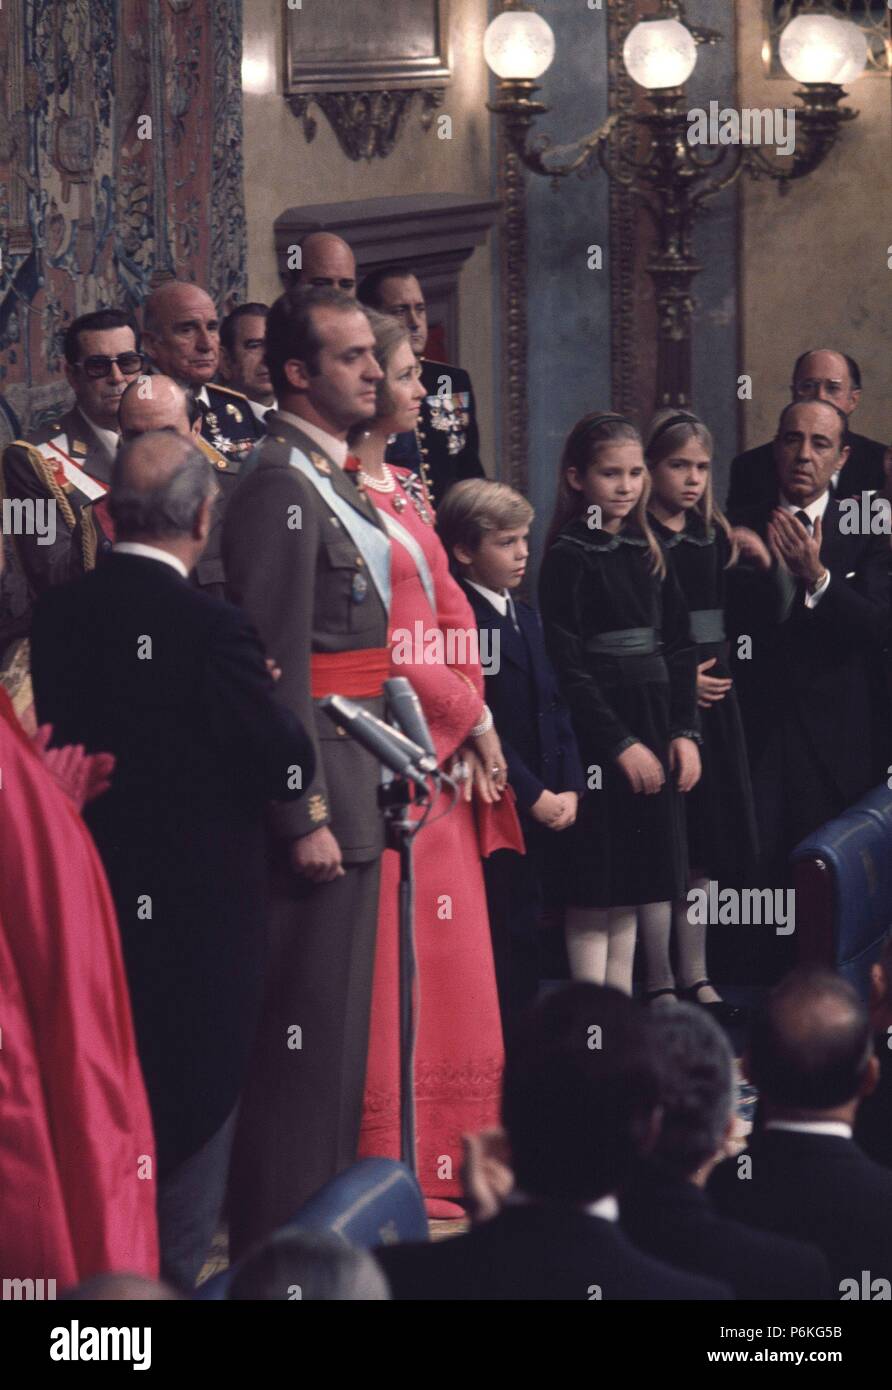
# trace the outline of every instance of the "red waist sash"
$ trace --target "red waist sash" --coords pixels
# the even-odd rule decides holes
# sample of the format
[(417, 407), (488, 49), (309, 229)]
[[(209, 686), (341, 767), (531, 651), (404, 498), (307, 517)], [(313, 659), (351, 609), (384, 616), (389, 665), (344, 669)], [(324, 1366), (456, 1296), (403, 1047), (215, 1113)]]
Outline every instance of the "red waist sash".
[(378, 697), (383, 694), (383, 682), (390, 674), (390, 647), (380, 647), (332, 653), (311, 653), (311, 694), (314, 699), (320, 699), (332, 694), (336, 694), (353, 699), (365, 699)]

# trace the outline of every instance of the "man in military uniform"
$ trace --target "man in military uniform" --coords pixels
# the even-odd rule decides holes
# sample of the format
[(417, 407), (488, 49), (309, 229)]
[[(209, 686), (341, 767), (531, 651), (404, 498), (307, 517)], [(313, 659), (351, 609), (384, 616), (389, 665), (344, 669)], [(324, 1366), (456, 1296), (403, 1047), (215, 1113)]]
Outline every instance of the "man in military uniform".
[(227, 462), (226, 472), (236, 476), (262, 434), (262, 427), (256, 419), (245, 394), (215, 381), (220, 365), (220, 321), (210, 296), (197, 285), (181, 281), (167, 281), (149, 295), (144, 307), (144, 344), (155, 370), (171, 377), (184, 387), (191, 389), (202, 414), (202, 436)]
[(356, 481), (346, 443), (348, 429), (374, 416), (376, 383), (381, 377), (368, 318), (355, 300), (332, 288), (288, 292), (273, 305), (267, 323), (267, 357), (280, 409), (271, 414), (256, 466), (240, 487), (224, 524), (223, 550), (230, 597), (244, 608), (283, 671), (277, 690), (313, 738), (316, 772), (301, 801), (274, 807), (271, 826), (275, 871), (267, 997), (249, 1077), (242, 1101), (232, 1169), (230, 1248), (235, 1255), (288, 1219), (312, 1193), (355, 1160), (362, 1107), (372, 987), (383, 823), (377, 800), (379, 763), (320, 710), (318, 700), (331, 693), (347, 694), (379, 717), (383, 712), (382, 683), (389, 671), (390, 543), (374, 505)]
[(17, 440), (5, 448), (2, 465), (3, 491), (8, 499), (22, 504), (20, 515), (24, 524), (14, 537), (18, 555), (33, 595), (55, 584), (64, 582), (94, 567), (97, 557), (112, 548), (107, 523), (103, 521), (104, 502), (118, 441), (118, 410), (123, 391), (143, 367), (133, 322), (121, 310), (107, 309), (78, 317), (67, 328), (64, 341), (65, 375), (75, 394), (75, 405), (55, 421), (36, 431), (27, 441)]
[(221, 371), (228, 385), (244, 393), (255, 417), (264, 433), (266, 416), (277, 404), (265, 358), (266, 320), (270, 306), (257, 302), (250, 302), (237, 306), (223, 321), (220, 329), (221, 351)]
[(421, 473), (435, 502), (439, 502), (452, 484), (462, 479), (485, 476), (479, 457), (479, 435), (473, 390), (469, 374), (459, 367), (426, 359), (424, 355), (428, 333), (427, 310), (419, 279), (409, 266), (392, 266), (373, 272), (361, 282), (358, 293), (361, 302), (398, 318), (409, 331), (412, 347), (421, 362), (421, 380), (427, 391), (414, 433), (396, 436), (386, 455), (388, 461), (408, 466)]

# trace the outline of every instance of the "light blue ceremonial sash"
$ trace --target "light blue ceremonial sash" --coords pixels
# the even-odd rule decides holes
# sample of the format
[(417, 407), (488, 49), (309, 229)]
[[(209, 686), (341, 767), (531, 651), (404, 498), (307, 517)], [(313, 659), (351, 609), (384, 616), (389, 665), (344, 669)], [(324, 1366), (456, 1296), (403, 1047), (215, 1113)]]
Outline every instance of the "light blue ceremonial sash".
[[(353, 508), (335, 489), (329, 477), (319, 472), (305, 455), (295, 447), (290, 448), (289, 464), (301, 471), (338, 518), (363, 558), (388, 617), (390, 613), (392, 588), (390, 571), (391, 549), (389, 537), (380, 527)], [(339, 466), (333, 463), (332, 468)]]
[(437, 614), (434, 584), (431, 572), (422, 548), (413, 535), (395, 518), (388, 512), (382, 511), (380, 514), (391, 537), (402, 545), (408, 551), (414, 562), (433, 614)]

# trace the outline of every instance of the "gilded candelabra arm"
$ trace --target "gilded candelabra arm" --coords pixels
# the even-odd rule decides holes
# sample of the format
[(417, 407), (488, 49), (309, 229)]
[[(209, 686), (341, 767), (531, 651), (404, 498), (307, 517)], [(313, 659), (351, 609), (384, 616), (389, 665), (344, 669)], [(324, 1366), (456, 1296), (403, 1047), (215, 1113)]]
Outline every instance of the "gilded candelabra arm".
[(607, 144), (611, 133), (619, 118), (619, 113), (613, 113), (597, 128), (579, 140), (565, 145), (555, 145), (551, 137), (544, 133), (535, 137), (521, 157), (526, 167), (555, 179), (583, 171)]
[(793, 108), (795, 123), (793, 133), (793, 146), (789, 162), (779, 163), (764, 153), (763, 148), (752, 144), (744, 149), (744, 165), (753, 178), (768, 177), (779, 183), (782, 191), (790, 182), (808, 175), (820, 166), (837, 141), (842, 125), (856, 118), (859, 112), (848, 107), (840, 107), (839, 102), (846, 93), (840, 84), (811, 84), (796, 91), (795, 95), (802, 100), (802, 107)]
[(533, 96), (539, 86), (528, 80), (502, 79), (499, 84), (497, 101), (487, 104), (490, 111), (505, 118), (505, 130), (510, 149), (530, 172), (555, 180), (583, 170), (597, 154), (610, 135), (618, 119), (618, 113), (612, 114), (594, 130), (579, 140), (566, 145), (555, 145), (550, 135), (541, 134), (530, 141), (529, 134), (534, 121), (550, 109)]
[[(698, 208), (707, 200), (718, 195), (736, 181), (746, 166), (746, 151), (742, 146), (736, 146), (729, 155), (727, 150), (723, 152), (727, 157), (728, 168), (717, 177), (705, 179), (691, 194), (691, 208)], [(724, 161), (716, 161), (717, 164)]]

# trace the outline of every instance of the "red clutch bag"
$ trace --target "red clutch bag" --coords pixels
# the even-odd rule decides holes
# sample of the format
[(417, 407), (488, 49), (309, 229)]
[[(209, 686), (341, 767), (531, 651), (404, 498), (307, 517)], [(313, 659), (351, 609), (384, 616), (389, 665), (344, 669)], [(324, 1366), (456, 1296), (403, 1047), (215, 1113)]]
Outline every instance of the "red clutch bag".
[(516, 800), (513, 788), (507, 785), (499, 802), (487, 803), (475, 795), (474, 808), (480, 853), (484, 859), (497, 850), (508, 849), (525, 855), (525, 844), (522, 830), (516, 809)]

